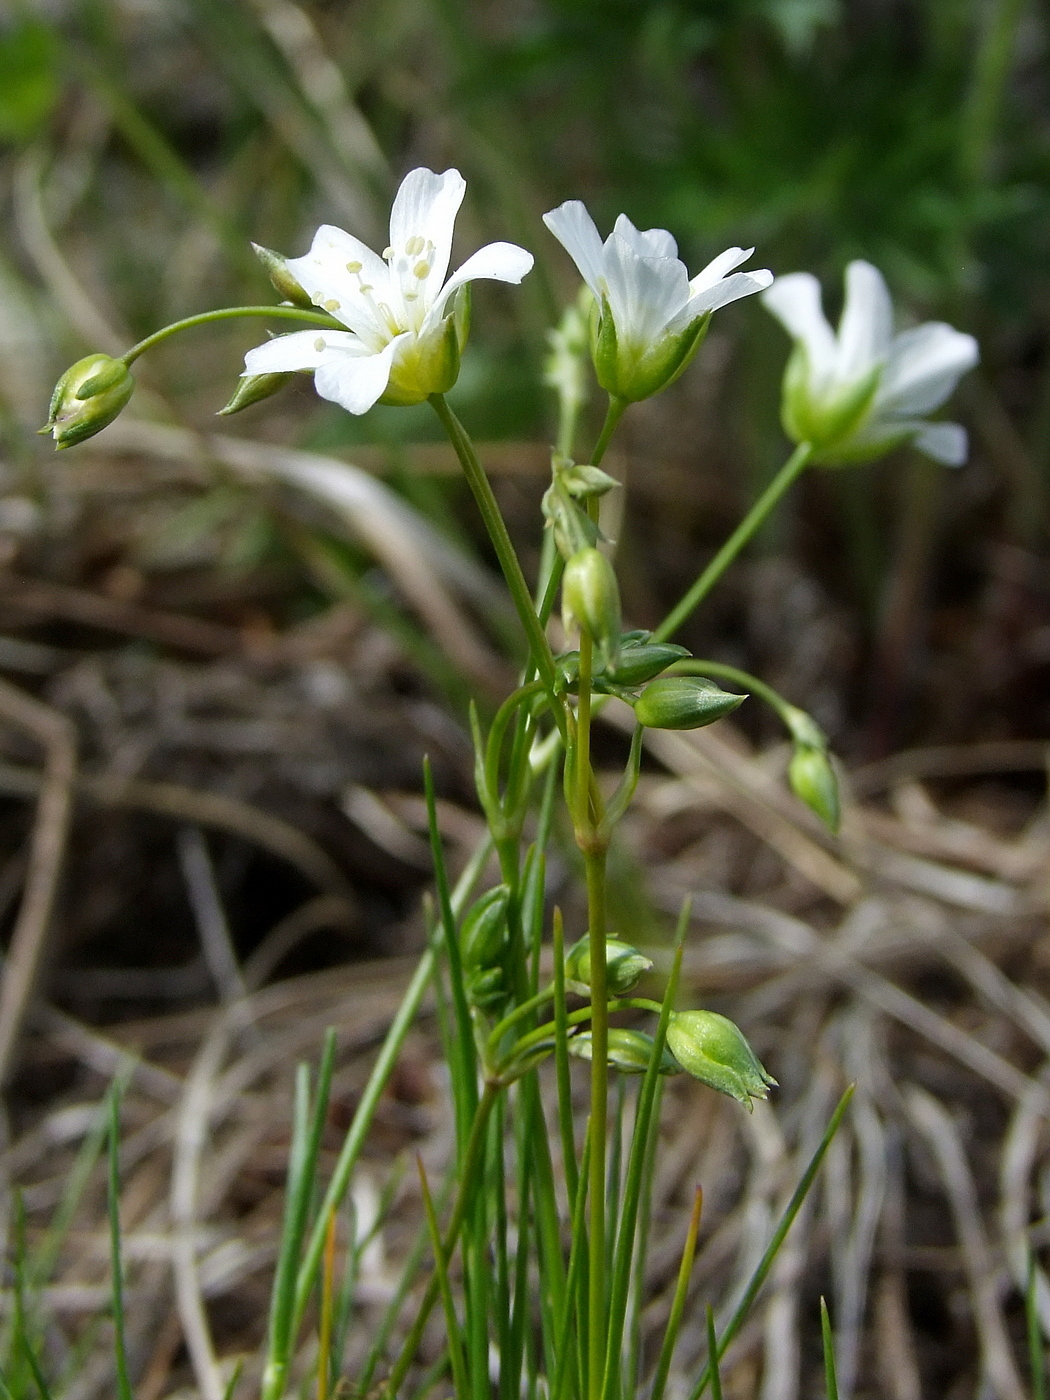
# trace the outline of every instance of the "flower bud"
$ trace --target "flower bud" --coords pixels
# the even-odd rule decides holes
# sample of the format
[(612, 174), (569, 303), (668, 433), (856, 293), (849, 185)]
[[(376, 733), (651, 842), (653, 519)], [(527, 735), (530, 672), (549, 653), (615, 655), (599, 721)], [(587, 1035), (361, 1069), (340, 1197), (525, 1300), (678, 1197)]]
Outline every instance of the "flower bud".
[(673, 663), (690, 656), (688, 649), (673, 643), (649, 643), (622, 646), (620, 656), (615, 666), (606, 672), (606, 678), (615, 685), (627, 688), (640, 685), (652, 680)]
[(286, 260), (282, 255), (256, 243), (251, 243), (252, 248), (266, 271), (273, 287), (284, 300), (302, 308), (313, 308), (314, 302), (290, 271)]
[(603, 664), (607, 667), (615, 664), (619, 653), (621, 622), (619, 591), (613, 565), (597, 548), (589, 547), (577, 551), (566, 563), (562, 585), (563, 615), (567, 631), (574, 625), (589, 635), (600, 654)]
[(474, 1006), (482, 1010), (490, 1010), (500, 1005), (505, 1000), (505, 993), (502, 967), (491, 967), (484, 970), (478, 970), (468, 976), (466, 989), (469, 1002)]
[(727, 693), (707, 678), (689, 676), (674, 676), (655, 679), (649, 684), (635, 703), (634, 710), (636, 719), (644, 726), (660, 729), (695, 729), (717, 721), (734, 711), (748, 696)]
[[(652, 1060), (654, 1041), (650, 1035), (637, 1030), (611, 1027), (608, 1031), (607, 1063), (610, 1067), (625, 1073), (646, 1073)], [(589, 1062), (593, 1057), (592, 1032), (585, 1031), (572, 1036), (568, 1041), (568, 1053)], [(679, 1066), (665, 1047), (661, 1056), (659, 1072), (667, 1076), (679, 1072)]]
[(679, 1064), (694, 1077), (711, 1087), (738, 1100), (751, 1112), (753, 1099), (765, 1099), (776, 1082), (764, 1069), (745, 1038), (735, 1024), (720, 1014), (704, 1010), (693, 1010), (671, 1014), (667, 1032), (667, 1044)]
[(76, 362), (59, 379), (51, 399), (48, 423), (40, 430), (41, 434), (51, 433), (58, 449), (76, 445), (99, 432), (116, 418), (129, 401), (134, 390), (134, 381), (124, 361), (102, 353), (93, 353)]
[[(640, 953), (637, 949), (614, 937), (604, 939), (605, 948), (607, 989), (610, 996), (622, 996), (634, 987), (642, 975), (652, 967), (652, 961)], [(591, 961), (589, 937), (584, 937), (567, 951), (565, 959), (566, 982), (569, 987), (581, 995), (589, 996), (591, 991)]]
[(486, 969), (496, 963), (502, 951), (506, 927), (506, 914), (509, 891), (504, 883), (489, 890), (475, 902), (464, 917), (460, 927), (460, 949), (464, 970)]
[(258, 402), (263, 401), (279, 392), (295, 376), (294, 372), (274, 372), (254, 375), (246, 374), (241, 377), (234, 392), (225, 406), (219, 410), (217, 416), (230, 416)]
[(558, 478), (562, 486), (573, 499), (582, 499), (600, 497), (619, 485), (616, 479), (597, 466), (590, 464), (571, 464), (558, 468)]
[(789, 783), (794, 794), (819, 817), (832, 832), (837, 832), (840, 822), (840, 805), (837, 779), (827, 754), (824, 748), (796, 743), (788, 771)]

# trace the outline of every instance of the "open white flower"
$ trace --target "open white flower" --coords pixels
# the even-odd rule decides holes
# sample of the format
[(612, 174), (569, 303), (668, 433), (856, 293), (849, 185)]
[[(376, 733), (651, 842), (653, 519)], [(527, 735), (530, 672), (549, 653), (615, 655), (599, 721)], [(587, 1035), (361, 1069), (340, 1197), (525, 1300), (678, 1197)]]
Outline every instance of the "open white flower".
[(649, 397), (670, 384), (689, 362), (701, 342), (712, 311), (771, 285), (770, 271), (732, 272), (755, 251), (729, 248), (691, 280), (671, 234), (663, 229), (640, 230), (622, 213), (604, 244), (583, 203), (571, 199), (543, 216), (545, 224), (570, 254), (600, 307), (593, 352), (599, 384), (611, 394), (630, 402)]
[(836, 335), (823, 314), (819, 282), (807, 272), (779, 277), (763, 296), (763, 303), (793, 337), (796, 345), (785, 374), (782, 411), (785, 430), (795, 442), (809, 442), (814, 448), (813, 461), (831, 465), (871, 460), (908, 441), (934, 460), (959, 466), (967, 456), (967, 433), (958, 423), (928, 422), (924, 417), (946, 401), (962, 374), (977, 365), (980, 351), (974, 338), (940, 322), (930, 322), (894, 335), (892, 305), (882, 275), (868, 262), (854, 261), (847, 266), (845, 303)]
[(355, 414), (362, 414), (379, 401), (411, 405), (450, 388), (455, 382), (469, 318), (465, 287), (479, 277), (519, 284), (535, 261), (529, 252), (508, 242), (491, 243), (472, 255), (446, 283), (454, 225), (467, 186), (460, 173), (452, 168), (439, 175), (422, 167), (406, 175), (392, 205), (389, 245), (381, 257), (348, 232), (326, 224), (317, 231), (308, 255), (287, 261), (287, 270), (315, 304), (344, 325), (346, 330), (310, 329), (276, 337), (245, 355), (245, 375), (313, 370), (317, 393)]

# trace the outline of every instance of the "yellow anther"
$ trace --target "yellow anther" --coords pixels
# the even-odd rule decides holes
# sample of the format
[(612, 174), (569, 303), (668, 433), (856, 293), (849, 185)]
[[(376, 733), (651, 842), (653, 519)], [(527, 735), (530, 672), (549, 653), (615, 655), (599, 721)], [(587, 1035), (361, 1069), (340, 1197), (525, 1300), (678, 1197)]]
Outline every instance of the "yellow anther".
[(346, 263), (346, 270), (352, 274), (357, 274), (362, 271), (363, 265), (361, 261), (353, 260)]
[(382, 256), (383, 259), (388, 262), (392, 260), (394, 256), (394, 251), (393, 247), (388, 245), (383, 251)]
[(425, 245), (425, 240), (418, 234), (410, 237), (407, 241), (405, 247), (406, 255), (414, 257), (423, 252)]
[(421, 260), (414, 265), (413, 274), (417, 279), (423, 280), (428, 276), (430, 269), (429, 261)]
[(325, 350), (326, 344), (324, 337), (319, 336), (313, 341), (315, 351), (319, 353)]
[(335, 299), (328, 299), (323, 304), (324, 310), (331, 312), (337, 312), (340, 308), (340, 302)]

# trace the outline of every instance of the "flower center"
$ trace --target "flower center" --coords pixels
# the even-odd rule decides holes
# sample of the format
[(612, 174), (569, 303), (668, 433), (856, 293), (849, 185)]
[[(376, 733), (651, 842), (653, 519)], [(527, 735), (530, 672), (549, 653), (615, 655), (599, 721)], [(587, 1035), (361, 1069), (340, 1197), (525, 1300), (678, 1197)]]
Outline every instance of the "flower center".
[(397, 288), (404, 313), (404, 319), (408, 328), (419, 332), (430, 301), (426, 285), (432, 271), (436, 254), (435, 244), (419, 234), (412, 234), (404, 243), (400, 250), (389, 246), (382, 255), (390, 266), (392, 283)]

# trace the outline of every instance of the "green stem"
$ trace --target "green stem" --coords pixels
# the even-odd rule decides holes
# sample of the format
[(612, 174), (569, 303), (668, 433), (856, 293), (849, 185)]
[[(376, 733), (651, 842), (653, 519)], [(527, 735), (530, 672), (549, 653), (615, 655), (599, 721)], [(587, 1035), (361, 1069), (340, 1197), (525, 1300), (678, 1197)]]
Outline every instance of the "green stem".
[(1025, 0), (997, 0), (986, 23), (976, 56), (970, 87), (961, 120), (960, 164), (963, 177), (976, 186), (986, 175), (1004, 88), (1016, 42), (1018, 28)]
[(175, 322), (153, 333), (135, 345), (120, 357), (125, 365), (129, 366), (144, 353), (176, 333), (203, 325), (230, 319), (261, 317), (305, 321), (327, 329), (346, 330), (342, 324), (326, 313), (295, 307), (271, 306), (243, 306), (222, 308), (197, 314)]
[(784, 494), (800, 475), (810, 460), (813, 449), (809, 443), (800, 443), (759, 499), (682, 599), (654, 631), (653, 641), (663, 641), (670, 637), (697, 608), (736, 557), (762, 526)]
[(605, 893), (606, 845), (596, 840), (591, 848), (584, 851), (588, 908), (592, 1005), (591, 1029), (592, 1045), (591, 1078), (591, 1151), (588, 1171), (589, 1237), (588, 1317), (589, 1387), (591, 1400), (601, 1400), (605, 1371), (606, 1317), (606, 1240), (605, 1195), (608, 1075), (608, 1031), (607, 974), (605, 950)]
[(429, 400), (438, 416), (460, 461), (490, 537), (525, 633), (535, 668), (553, 702), (552, 707), (556, 716), (561, 716), (562, 708), (555, 694), (555, 669), (551, 649), (536, 612), (529, 589), (494, 494), (467, 432), (441, 394), (432, 394)]
[(627, 406), (627, 402), (615, 396), (610, 395), (608, 408), (604, 424), (590, 458), (590, 463), (596, 466), (600, 464), (611, 439)]

